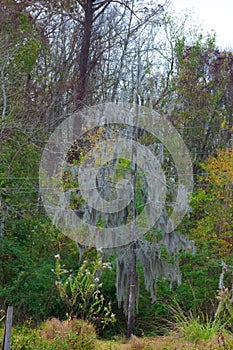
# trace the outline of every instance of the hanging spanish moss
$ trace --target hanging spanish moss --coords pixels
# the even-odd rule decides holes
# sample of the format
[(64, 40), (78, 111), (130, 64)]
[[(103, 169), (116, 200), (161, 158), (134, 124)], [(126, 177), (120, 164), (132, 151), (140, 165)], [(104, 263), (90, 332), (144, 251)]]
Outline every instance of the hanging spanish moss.
[[(146, 288), (150, 294), (152, 303), (156, 300), (157, 282), (164, 278), (170, 280), (171, 285), (175, 282), (181, 284), (181, 275), (178, 262), (178, 251), (194, 250), (194, 244), (182, 235), (175, 232), (173, 228), (173, 221), (169, 219), (169, 205), (172, 205), (177, 194), (177, 175), (174, 164), (167, 151), (155, 136), (137, 126), (137, 119), (133, 120), (136, 126), (117, 123), (108, 123), (108, 119), (103, 121), (101, 112), (95, 124), (102, 126), (92, 129), (84, 135), (71, 146), (67, 154), (66, 163), (63, 180), (64, 186), (59, 203), (64, 203), (54, 215), (54, 220), (59, 227), (59, 219), (63, 224), (63, 231), (70, 237), (71, 233), (67, 230), (76, 231), (77, 222), (82, 222), (84, 228), (79, 227), (78, 238), (74, 236), (81, 256), (85, 247), (91, 242), (96, 247), (102, 249), (104, 255), (115, 253), (117, 264), (117, 271), (116, 292), (119, 307), (122, 307), (127, 320), (128, 335), (132, 334), (134, 326), (135, 310), (138, 306), (139, 292), (139, 276), (137, 267), (142, 266)], [(100, 244), (106, 242), (113, 231), (109, 247)], [(125, 230), (129, 227), (130, 239), (124, 240), (127, 234)], [(120, 235), (114, 234), (119, 227), (123, 227)], [(140, 143), (149, 147), (150, 151), (146, 151), (144, 146), (136, 147)], [(166, 169), (167, 183), (165, 178), (163, 169)], [(143, 234), (139, 233), (141, 228), (145, 229)], [(114, 203), (118, 203), (117, 207), (113, 210)], [(67, 204), (72, 209), (67, 211)], [(82, 198), (82, 193), (85, 193), (86, 197)], [(94, 146), (96, 152), (91, 152)], [(82, 190), (78, 187), (82, 183)], [(89, 197), (92, 203), (87, 202)], [(134, 110), (136, 117), (138, 112)], [(180, 196), (184, 193), (180, 190)], [(88, 155), (83, 158), (84, 153)], [(158, 221), (153, 219), (159, 217)], [(155, 159), (150, 155), (155, 155)], [(122, 240), (123, 244), (119, 244)]]
[[(137, 241), (133, 242), (128, 245), (114, 250), (116, 255), (117, 263), (117, 298), (119, 307), (123, 306), (124, 313), (127, 317), (128, 307), (128, 299), (131, 275), (132, 273), (132, 267), (134, 263), (134, 256), (132, 253), (132, 246), (135, 247), (134, 252), (136, 256), (136, 263), (141, 265), (143, 269), (144, 279), (146, 288), (150, 293), (152, 302), (156, 301), (157, 282), (165, 277), (170, 281), (171, 285), (175, 282), (180, 285), (181, 281), (181, 274), (178, 261), (178, 252), (181, 250), (195, 252), (194, 243), (183, 236), (174, 232), (172, 233), (164, 234), (164, 237), (159, 242), (155, 241), (150, 242), (145, 239), (138, 239)], [(139, 279), (138, 272), (136, 272), (135, 286), (136, 306), (138, 306), (139, 288)], [(167, 258), (161, 256), (161, 247), (166, 247)], [(105, 254), (113, 253), (113, 250), (104, 250)]]
[[(134, 255), (132, 253), (131, 247), (133, 243), (125, 247), (116, 249), (117, 263), (117, 281), (116, 285), (118, 305), (119, 307), (123, 306), (124, 313), (127, 317), (128, 312), (129, 300), (130, 283), (132, 271), (132, 267), (135, 263), (134, 259)], [(137, 271), (136, 272), (134, 283), (134, 287), (136, 303), (136, 307), (138, 306), (139, 288), (139, 277)]]

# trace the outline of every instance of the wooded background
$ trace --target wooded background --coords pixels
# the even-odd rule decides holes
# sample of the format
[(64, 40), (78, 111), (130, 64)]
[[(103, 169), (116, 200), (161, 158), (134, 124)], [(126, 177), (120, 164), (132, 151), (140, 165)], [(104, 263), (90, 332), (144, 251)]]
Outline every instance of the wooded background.
[[(68, 311), (55, 284), (56, 277), (52, 271), (55, 265), (54, 255), (59, 254), (67, 269), (78, 271), (81, 263), (77, 245), (55, 228), (47, 217), (40, 198), (38, 172), (43, 149), (49, 136), (68, 115), (86, 106), (90, 106), (103, 102), (134, 102), (164, 114), (179, 132), (188, 148), (193, 162), (194, 188), (189, 211), (175, 232), (195, 241), (196, 253), (188, 251), (179, 253), (180, 269), (182, 273), (182, 284), (170, 286), (166, 278), (158, 281), (156, 302), (151, 304), (151, 297), (144, 282), (142, 265), (136, 266), (140, 287), (135, 333), (161, 332), (169, 311), (166, 304), (175, 299), (185, 310), (198, 309), (213, 315), (217, 303), (216, 296), (223, 261), (233, 266), (233, 239), (232, 206), (233, 160), (232, 143), (233, 121), (233, 56), (231, 51), (221, 51), (216, 47), (214, 36), (201, 33), (188, 16), (183, 18), (176, 18), (169, 11), (169, 3), (132, 0), (95, 0), (23, 1), (3, 0), (0, 7), (0, 65), (1, 83), (0, 104), (1, 108), (0, 133), (1, 142), (0, 189), (0, 306), (14, 305), (14, 321), (20, 324), (28, 320), (36, 324), (52, 316), (64, 319)], [(108, 327), (109, 334), (121, 332), (126, 326), (123, 310), (118, 308), (116, 292), (116, 253), (108, 257), (113, 269), (104, 271), (102, 277), (104, 298), (112, 303), (112, 309), (118, 321)], [(80, 148), (85, 153), (96, 141), (96, 132), (87, 135), (83, 145), (78, 144), (73, 158), (80, 161)], [(163, 168), (169, 180), (175, 177), (171, 157), (164, 150)], [(83, 251), (83, 259), (95, 260), (98, 253), (94, 249)], [(145, 133), (140, 135), (142, 144), (148, 145), (152, 142), (150, 133)], [(152, 229), (144, 239), (150, 243), (153, 235), (158, 237), (161, 232)], [(80, 203), (75, 197), (71, 205), (78, 210)], [(226, 273), (226, 284), (231, 285), (231, 273)], [(169, 260), (167, 249), (160, 253)], [(169, 202), (172, 202), (174, 193), (170, 192)], [(143, 184), (139, 179), (138, 186)]]

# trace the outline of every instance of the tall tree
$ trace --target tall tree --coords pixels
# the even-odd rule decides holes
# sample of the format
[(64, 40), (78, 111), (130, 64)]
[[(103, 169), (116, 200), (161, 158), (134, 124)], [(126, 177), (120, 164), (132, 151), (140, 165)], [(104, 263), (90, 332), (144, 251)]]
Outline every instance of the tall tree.
[(184, 39), (178, 40), (176, 47), (177, 61), (177, 74), (174, 79), (175, 83), (175, 101), (177, 101), (175, 108), (171, 113), (185, 140), (193, 155), (195, 161), (195, 169), (198, 169), (197, 162), (205, 159), (209, 155), (214, 152), (216, 148), (227, 147), (230, 145), (232, 136), (231, 126), (233, 122), (232, 117), (232, 99), (233, 77), (232, 66), (233, 58), (232, 53), (219, 51), (214, 45), (214, 37), (207, 37), (204, 41), (201, 36), (198, 41), (191, 46), (186, 46)]
[[(153, 233), (155, 237), (152, 241), (146, 239), (142, 240), (136, 238), (127, 247), (116, 249), (118, 265), (117, 292), (120, 306), (122, 300), (127, 322), (127, 335), (130, 336), (134, 332), (135, 318), (135, 313), (138, 297), (139, 285), (138, 281), (137, 264), (142, 262), (145, 274), (146, 285), (152, 295), (153, 301), (155, 296), (157, 279), (167, 275), (172, 281), (179, 281), (180, 277), (176, 257), (178, 250), (192, 248), (192, 244), (177, 234), (167, 234), (165, 230), (168, 219), (168, 215), (165, 209), (161, 219)], [(130, 12), (127, 20), (126, 33), (123, 42), (119, 49), (114, 48), (116, 52), (121, 51), (120, 64), (117, 70), (113, 61), (112, 73), (117, 72), (117, 78), (109, 89), (112, 97), (117, 100), (118, 91), (123, 90), (121, 85), (129, 70), (124, 63), (133, 58), (134, 69), (132, 71), (132, 80), (128, 83), (129, 89), (125, 97), (140, 104), (143, 100), (143, 94), (141, 90), (143, 76), (146, 63), (142, 63), (141, 54), (144, 50), (143, 37), (136, 40), (138, 45), (135, 50), (135, 39), (142, 33), (144, 28), (154, 27), (156, 17), (163, 13), (163, 7), (142, 10), (143, 18), (138, 17), (133, 6), (136, 2), (119, 3)], [(80, 2), (83, 16), (79, 22), (79, 29), (82, 28), (82, 34), (80, 44), (80, 53), (78, 69), (78, 81), (74, 69), (73, 91), (75, 98), (73, 102), (76, 109), (80, 108), (84, 101), (88, 101), (88, 86), (90, 86), (91, 61), (90, 56), (92, 45), (93, 25), (103, 15), (111, 2), (88, 2)], [(133, 179), (133, 198), (128, 208), (118, 213), (109, 215), (101, 214), (86, 203), (81, 202), (79, 195), (71, 200), (73, 209), (77, 208), (77, 215), (83, 218), (93, 226), (100, 225), (109, 228), (125, 223), (135, 218), (139, 210), (136, 205), (137, 199), (137, 192), (136, 185), (138, 176), (137, 161), (137, 154), (132, 152), (132, 158), (128, 166), (130, 168)], [(68, 161), (71, 165), (77, 165), (83, 157), (84, 151), (88, 151), (98, 141), (104, 140), (111, 132), (111, 125), (107, 125), (105, 133), (97, 129), (88, 134), (81, 140), (76, 141), (68, 156)], [(107, 197), (109, 193), (109, 178), (115, 176), (120, 173), (114, 158), (112, 163), (101, 167), (97, 183), (102, 195)], [(130, 139), (138, 141), (141, 131), (136, 129), (117, 125), (114, 130), (118, 137), (128, 134)], [(167, 248), (168, 259), (164, 259), (161, 254), (162, 245)], [(169, 262), (169, 256), (173, 256), (176, 262), (173, 267)], [(160, 241), (156, 237), (158, 231), (162, 232), (163, 237)], [(73, 177), (70, 170), (67, 181)], [(139, 204), (143, 206), (142, 193)], [(111, 26), (110, 35), (115, 31)], [(115, 44), (111, 36), (109, 42)], [(128, 49), (133, 51), (130, 56)], [(66, 192), (70, 189), (68, 185)], [(142, 135), (147, 139), (147, 135)]]
[(203, 164), (202, 162), (202, 168), (205, 172), (200, 179), (201, 181), (193, 199), (193, 204), (194, 210), (193, 217), (195, 217), (194, 227), (192, 230), (192, 235), (201, 247), (205, 249), (206, 239), (210, 242), (209, 253), (214, 254), (215, 258), (222, 259), (222, 258), (226, 259), (231, 256), (233, 252), (232, 243), (232, 204), (233, 200), (232, 195), (233, 169), (233, 152), (232, 148), (226, 148), (228, 149), (217, 150), (216, 155), (209, 156)]

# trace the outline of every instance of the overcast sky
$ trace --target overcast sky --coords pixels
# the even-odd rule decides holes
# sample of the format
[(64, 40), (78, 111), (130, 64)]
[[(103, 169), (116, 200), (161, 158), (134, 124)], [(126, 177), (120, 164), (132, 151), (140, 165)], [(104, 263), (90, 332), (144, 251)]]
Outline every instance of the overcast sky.
[(217, 45), (222, 48), (233, 49), (233, 0), (172, 0), (173, 3), (173, 7), (176, 12), (185, 9), (185, 8), (194, 9), (194, 13), (200, 23), (201, 23), (204, 30), (209, 32), (213, 29), (216, 33), (216, 39)]

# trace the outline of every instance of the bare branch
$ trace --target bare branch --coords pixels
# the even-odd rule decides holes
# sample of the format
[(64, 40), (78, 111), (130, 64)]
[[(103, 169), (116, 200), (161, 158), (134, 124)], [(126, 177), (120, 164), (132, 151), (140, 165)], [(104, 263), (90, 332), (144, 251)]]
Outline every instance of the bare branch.
[(104, 12), (108, 6), (109, 6), (112, 1), (113, 0), (106, 0), (108, 1), (103, 1), (101, 5), (94, 9), (94, 11), (97, 11), (103, 6), (103, 7), (100, 12), (98, 12), (98, 14), (93, 18), (93, 22), (95, 22), (98, 17), (103, 13), (104, 13)]
[(7, 100), (5, 85), (4, 68), (2, 65), (1, 74), (1, 86), (2, 88), (3, 102), (2, 119), (4, 119), (6, 114)]

